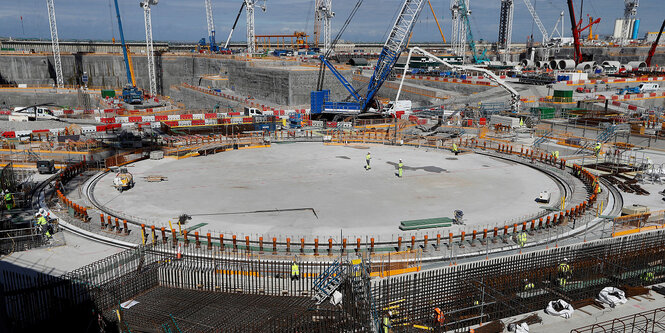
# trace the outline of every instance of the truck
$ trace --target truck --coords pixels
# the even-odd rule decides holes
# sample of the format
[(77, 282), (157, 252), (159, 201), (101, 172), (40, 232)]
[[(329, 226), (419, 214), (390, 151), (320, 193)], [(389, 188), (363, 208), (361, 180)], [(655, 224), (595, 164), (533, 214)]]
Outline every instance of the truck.
[(51, 174), (55, 173), (55, 164), (54, 160), (40, 160), (36, 163), (39, 174)]
[(57, 120), (59, 119), (51, 110), (46, 107), (42, 106), (36, 106), (21, 107), (15, 107), (10, 116), (9, 121), (24, 121), (47, 120)]
[(259, 109), (250, 107), (245, 107), (244, 110), (243, 115), (249, 117), (249, 116), (253, 116), (262, 115), (262, 113)]

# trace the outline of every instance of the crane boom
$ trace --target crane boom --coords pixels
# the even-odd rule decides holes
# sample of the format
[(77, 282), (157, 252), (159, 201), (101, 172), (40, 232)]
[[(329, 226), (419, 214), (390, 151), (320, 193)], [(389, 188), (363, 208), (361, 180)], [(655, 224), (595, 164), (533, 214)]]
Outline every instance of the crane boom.
[(128, 57), (127, 48), (124, 37), (121, 18), (120, 14), (117, 0), (114, 0), (114, 1), (116, 12), (117, 19), (119, 27), (119, 31), (121, 39), (121, 43), (126, 67), (126, 73), (128, 84), (134, 85), (132, 80), (130, 67)]
[(54, 2), (53, 0), (47, 0), (47, 6), (49, 18), (49, 22), (51, 37), (53, 54), (54, 58), (54, 66), (56, 74), (56, 84), (58, 88), (64, 88), (64, 83), (62, 69), (60, 52), (59, 43), (55, 13)]
[(549, 41), (550, 37), (542, 22), (539, 17), (530, 1), (531, 0), (523, 0), (523, 1), (526, 6), (543, 37), (543, 44), (544, 44)]
[(567, 1), (571, 23), (571, 26), (574, 43), (574, 49), (575, 53), (574, 58), (576, 64), (582, 63), (582, 56), (580, 40), (580, 33), (576, 19), (572, 0), (567, 0)]
[(236, 26), (243, 9), (245, 5), (245, 2), (243, 1), (240, 8), (228, 37), (224, 46), (224, 49), (227, 49), (231, 38)]
[(206, 19), (207, 23), (207, 27), (210, 49), (211, 52), (217, 52), (218, 48), (216, 44), (215, 35), (215, 31), (213, 15), (212, 6), (211, 0), (205, 0)]
[(127, 87), (123, 88), (123, 100), (127, 103), (139, 103), (143, 101), (143, 95), (136, 86), (135, 80), (132, 67), (131, 60), (129, 57), (128, 50), (127, 46), (125, 42), (118, 2), (117, 0), (114, 0), (120, 35), (126, 69), (126, 74), (128, 83)]
[(482, 72), (487, 78), (496, 83), (511, 95), (511, 110), (515, 112), (519, 111), (520, 98), (520, 94), (511, 86), (491, 71), (481, 67), (461, 65), (454, 65), (418, 47), (412, 47), (409, 51), (407, 60), (397, 94), (396, 101), (398, 100), (407, 71), (409, 62), (414, 51), (416, 51), (426, 56), (431, 59), (441, 63), (447, 67), (452, 69), (470, 71)]
[(665, 20), (664, 20), (654, 43), (652, 44), (647, 57), (646, 61), (645, 61), (648, 67), (651, 67), (652, 58), (655, 53), (657, 47), (658, 47), (660, 39), (661, 36), (665, 27)]
[(388, 37), (384, 45), (376, 65), (375, 70), (368, 84), (366, 96), (362, 104), (361, 111), (367, 111), (371, 106), (375, 106), (374, 97), (387, 78), (399, 57), (404, 50), (408, 38), (415, 22), (424, 4), (425, 0), (406, 0), (403, 4), (398, 16)]

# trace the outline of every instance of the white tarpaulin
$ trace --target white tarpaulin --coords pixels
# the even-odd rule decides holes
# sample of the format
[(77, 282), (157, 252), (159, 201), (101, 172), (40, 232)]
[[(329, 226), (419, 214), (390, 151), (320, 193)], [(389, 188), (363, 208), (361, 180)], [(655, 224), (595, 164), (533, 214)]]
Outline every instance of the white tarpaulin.
[(602, 289), (598, 296), (598, 300), (603, 303), (609, 304), (613, 309), (617, 305), (626, 303), (627, 300), (623, 291), (617, 288), (611, 287), (606, 287)]
[(568, 303), (562, 300), (558, 300), (556, 301), (550, 301), (547, 306), (545, 310), (546, 313), (555, 316), (559, 316), (567, 319), (572, 317), (574, 310), (572, 306)]

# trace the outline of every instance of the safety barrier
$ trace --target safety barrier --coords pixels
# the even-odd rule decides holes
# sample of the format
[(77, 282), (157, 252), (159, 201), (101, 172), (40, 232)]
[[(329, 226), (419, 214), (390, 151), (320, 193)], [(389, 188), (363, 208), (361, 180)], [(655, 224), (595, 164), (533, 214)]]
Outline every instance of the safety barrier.
[(84, 222), (89, 222), (90, 218), (86, 207), (80, 206), (69, 199), (62, 193), (63, 185), (67, 183), (72, 179), (85, 171), (87, 167), (85, 162), (79, 162), (79, 163), (70, 165), (61, 171), (55, 183), (55, 192), (62, 205), (64, 206), (70, 216), (78, 219)]

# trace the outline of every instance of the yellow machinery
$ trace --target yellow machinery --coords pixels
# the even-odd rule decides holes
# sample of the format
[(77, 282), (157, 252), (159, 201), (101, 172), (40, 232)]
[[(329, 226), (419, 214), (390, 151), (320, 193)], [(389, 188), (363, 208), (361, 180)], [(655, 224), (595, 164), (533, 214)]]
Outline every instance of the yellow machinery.
[(121, 168), (115, 177), (113, 181), (113, 186), (120, 192), (124, 192), (122, 191), (130, 189), (134, 186), (133, 175), (128, 172), (126, 168)]

